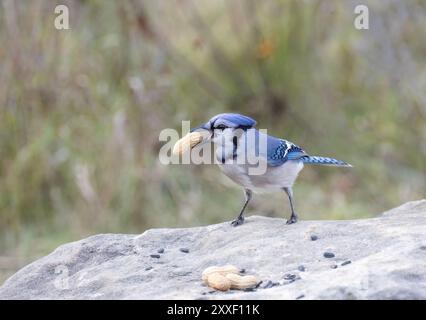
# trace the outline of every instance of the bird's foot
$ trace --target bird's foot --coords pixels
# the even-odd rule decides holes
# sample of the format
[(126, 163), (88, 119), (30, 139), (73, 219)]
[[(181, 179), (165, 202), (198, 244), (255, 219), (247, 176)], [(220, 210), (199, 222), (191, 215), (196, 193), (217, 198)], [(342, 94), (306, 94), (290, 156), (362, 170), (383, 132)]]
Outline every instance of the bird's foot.
[(293, 215), (292, 215), (289, 220), (287, 220), (286, 224), (288, 225), (296, 223), (298, 220), (297, 216)]
[(231, 224), (234, 227), (236, 227), (243, 224), (244, 222), (244, 217), (238, 217), (238, 218), (232, 221)]

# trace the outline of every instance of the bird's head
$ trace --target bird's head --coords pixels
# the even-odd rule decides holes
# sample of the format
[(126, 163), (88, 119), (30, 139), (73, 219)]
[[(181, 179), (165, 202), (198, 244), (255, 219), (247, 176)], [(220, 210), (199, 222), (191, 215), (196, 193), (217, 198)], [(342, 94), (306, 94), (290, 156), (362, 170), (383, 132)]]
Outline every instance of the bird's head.
[(232, 143), (234, 137), (239, 135), (246, 130), (252, 128), (256, 125), (256, 121), (246, 116), (233, 113), (222, 113), (213, 117), (205, 123), (191, 130), (190, 133), (181, 139), (175, 144), (174, 153), (181, 154), (194, 147), (203, 143), (210, 141), (214, 143), (224, 145), (222, 144)]
[(240, 114), (232, 113), (223, 113), (217, 115), (213, 117), (208, 121), (200, 126), (195, 128), (190, 131), (193, 132), (206, 131), (211, 135), (202, 141), (206, 141), (210, 140), (214, 143), (218, 143), (224, 139), (226, 140), (233, 137), (240, 132), (253, 128), (256, 124), (256, 121), (249, 117)]

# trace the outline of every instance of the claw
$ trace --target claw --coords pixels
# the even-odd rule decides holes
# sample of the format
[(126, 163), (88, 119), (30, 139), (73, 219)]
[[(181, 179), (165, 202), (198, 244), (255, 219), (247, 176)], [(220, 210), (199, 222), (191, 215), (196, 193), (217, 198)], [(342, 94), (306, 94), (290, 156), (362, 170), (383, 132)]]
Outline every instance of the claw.
[(243, 224), (244, 222), (244, 218), (238, 218), (234, 220), (231, 223), (232, 226), (235, 227), (236, 227)]
[(288, 220), (287, 220), (286, 224), (288, 225), (293, 224), (297, 222), (297, 217), (293, 216), (290, 216), (292, 217)]

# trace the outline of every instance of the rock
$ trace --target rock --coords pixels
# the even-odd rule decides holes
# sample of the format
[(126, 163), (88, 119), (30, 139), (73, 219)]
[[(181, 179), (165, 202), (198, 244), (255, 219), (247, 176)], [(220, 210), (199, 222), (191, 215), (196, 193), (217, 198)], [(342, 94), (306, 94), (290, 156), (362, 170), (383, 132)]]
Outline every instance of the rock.
[[(93, 236), (79, 241), (62, 245), (52, 253), (28, 265), (7, 280), (0, 289), (0, 299), (294, 299), (298, 298), (309, 299), (426, 299), (426, 205), (426, 200), (408, 203), (385, 213), (378, 217), (369, 219), (330, 221), (302, 221), (288, 226), (284, 218), (268, 218), (260, 216), (247, 217), (243, 225), (233, 228), (229, 222), (194, 228), (151, 229), (140, 235), (106, 234)], [(200, 278), (202, 271), (209, 266), (230, 264), (246, 269), (248, 274), (256, 275), (261, 281), (281, 282), (283, 274), (291, 274), (303, 264), (307, 271), (296, 281), (265, 289), (261, 286), (253, 291), (230, 290), (226, 293), (208, 291)], [(330, 269), (330, 260), (318, 258), (318, 253), (330, 250), (353, 261), (343, 268)], [(306, 234), (312, 225), (321, 236), (321, 241), (306, 241)], [(149, 256), (159, 248), (168, 248), (167, 253), (155, 260)], [(191, 248), (190, 256), (181, 252), (178, 248)], [(145, 270), (154, 264), (154, 268)]]
[(179, 250), (184, 253), (189, 253), (189, 249), (187, 248), (180, 248)]
[(310, 239), (312, 240), (310, 241), (316, 241), (318, 238), (319, 237), (315, 235), (311, 235)]
[(306, 269), (305, 266), (301, 265), (300, 266), (299, 265), (297, 269), (301, 272), (305, 272)]
[(350, 264), (352, 262), (349, 260), (345, 261), (340, 265), (343, 266)]
[(164, 248), (161, 248), (157, 250), (157, 253), (161, 254), (164, 253)]

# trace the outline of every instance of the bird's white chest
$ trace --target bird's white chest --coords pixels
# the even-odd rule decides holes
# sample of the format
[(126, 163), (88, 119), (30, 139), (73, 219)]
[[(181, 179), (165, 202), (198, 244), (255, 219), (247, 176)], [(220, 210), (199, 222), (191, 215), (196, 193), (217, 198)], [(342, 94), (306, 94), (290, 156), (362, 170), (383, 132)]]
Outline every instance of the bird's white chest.
[(219, 166), (223, 173), (236, 183), (246, 188), (252, 188), (253, 186), (251, 182), (250, 176), (248, 174), (248, 168), (244, 165), (233, 164), (225, 163), (226, 164), (219, 163)]
[(238, 184), (244, 187), (252, 190), (256, 192), (274, 192), (280, 190), (285, 187), (291, 187), (296, 179), (299, 173), (303, 168), (303, 163), (296, 161), (289, 161), (280, 166), (274, 167), (270, 166), (266, 168), (266, 173), (259, 175), (250, 175), (248, 172), (248, 165), (230, 164), (232, 163), (219, 164), (219, 166), (225, 175)]

